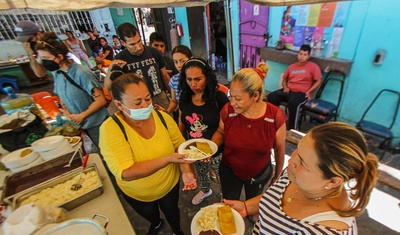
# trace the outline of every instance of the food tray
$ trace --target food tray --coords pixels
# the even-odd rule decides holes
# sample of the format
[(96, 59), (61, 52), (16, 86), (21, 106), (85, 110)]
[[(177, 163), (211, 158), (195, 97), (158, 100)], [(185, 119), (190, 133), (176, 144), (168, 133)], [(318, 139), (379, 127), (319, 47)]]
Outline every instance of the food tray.
[(57, 158), (49, 160), (23, 171), (7, 176), (4, 181), (4, 186), (2, 194), (2, 200), (24, 190), (39, 184), (45, 181), (63, 174), (67, 172), (77, 168), (81, 166), (82, 162), (78, 153), (75, 157), (70, 167), (63, 167), (67, 165), (72, 156), (73, 152), (71, 152)]
[[(38, 193), (47, 188), (52, 187), (70, 180), (81, 173), (81, 168), (79, 168), (54, 178), (35, 186), (21, 192), (17, 194), (12, 197), (7, 198), (12, 204), (12, 208), (13, 210), (19, 207), (19, 204), (24, 200), (33, 195)], [(81, 205), (101, 195), (104, 191), (102, 182), (95, 164), (91, 164), (84, 169), (84, 172), (95, 171), (98, 178), (98, 184), (94, 187), (88, 191), (71, 199), (60, 205), (56, 205), (62, 207), (67, 210), (72, 210), (72, 209)]]

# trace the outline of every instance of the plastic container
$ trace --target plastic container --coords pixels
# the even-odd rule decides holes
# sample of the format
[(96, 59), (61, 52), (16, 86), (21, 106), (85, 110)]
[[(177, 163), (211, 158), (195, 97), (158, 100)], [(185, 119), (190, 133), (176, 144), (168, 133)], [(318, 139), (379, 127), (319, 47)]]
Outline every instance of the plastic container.
[[(45, 114), (42, 113), (42, 114), (46, 119), (46, 116), (52, 119), (56, 119), (57, 114), (60, 113), (60, 109), (58, 107), (56, 103), (56, 97), (52, 96), (48, 96), (42, 98), (37, 101), (36, 100), (36, 105), (41, 107), (44, 111)], [(41, 109), (38, 106), (39, 110)]]
[(16, 93), (15, 92), (12, 87), (5, 87), (4, 90), (7, 94), (8, 96), (1, 100), (1, 106), (5, 111), (7, 114), (11, 114), (19, 110), (30, 110), (30, 111), (38, 116), (43, 119), (43, 118), (32, 97), (28, 94)]

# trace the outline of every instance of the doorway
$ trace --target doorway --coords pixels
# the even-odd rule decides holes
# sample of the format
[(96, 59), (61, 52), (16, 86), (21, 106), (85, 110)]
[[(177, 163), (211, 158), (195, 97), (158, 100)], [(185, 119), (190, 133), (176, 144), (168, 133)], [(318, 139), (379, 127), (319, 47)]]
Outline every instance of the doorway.
[(225, 15), (224, 6), (224, 0), (219, 2), (211, 2), (208, 7), (209, 7), (209, 25), (210, 31), (209, 40), (210, 42), (212, 66), (218, 71), (226, 72), (227, 52), (227, 32)]
[(141, 36), (142, 41), (144, 45), (149, 45), (149, 37), (151, 33), (155, 31), (154, 23), (150, 8), (134, 8), (135, 18), (136, 23)]
[(152, 9), (151, 10), (151, 14), (153, 19), (155, 30), (155, 31), (163, 34), (164, 36), (166, 46), (165, 53), (168, 56), (170, 56), (170, 52), (172, 51), (171, 33), (171, 26), (170, 19), (175, 17), (175, 15), (173, 11), (173, 8), (154, 8)]
[(187, 13), (187, 17), (189, 30), (190, 40), (190, 47), (194, 56), (202, 58), (208, 61), (208, 52), (206, 44), (206, 36), (205, 31), (206, 29), (204, 20), (198, 20), (201, 19), (205, 19), (205, 7), (187, 7), (186, 9)]

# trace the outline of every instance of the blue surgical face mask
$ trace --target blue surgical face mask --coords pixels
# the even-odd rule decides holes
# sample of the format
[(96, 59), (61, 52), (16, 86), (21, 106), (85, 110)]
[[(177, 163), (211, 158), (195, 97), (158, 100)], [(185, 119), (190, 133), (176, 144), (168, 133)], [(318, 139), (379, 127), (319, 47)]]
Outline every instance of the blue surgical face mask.
[(130, 114), (129, 114), (124, 111), (123, 112), (130, 117), (135, 120), (147, 120), (150, 116), (153, 109), (153, 105), (151, 103), (148, 107), (144, 108), (134, 109), (129, 108), (123, 104), (122, 103), (120, 104), (127, 108), (130, 110)]

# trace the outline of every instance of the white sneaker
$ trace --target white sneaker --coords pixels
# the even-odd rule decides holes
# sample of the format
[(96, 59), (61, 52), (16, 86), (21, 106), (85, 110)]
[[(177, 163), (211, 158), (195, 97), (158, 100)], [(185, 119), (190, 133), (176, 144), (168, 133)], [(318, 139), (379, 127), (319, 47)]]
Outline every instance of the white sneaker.
[(192, 203), (193, 205), (197, 205), (201, 203), (204, 199), (212, 194), (212, 190), (211, 188), (208, 192), (204, 193), (203, 191), (199, 191), (197, 195), (192, 199)]

